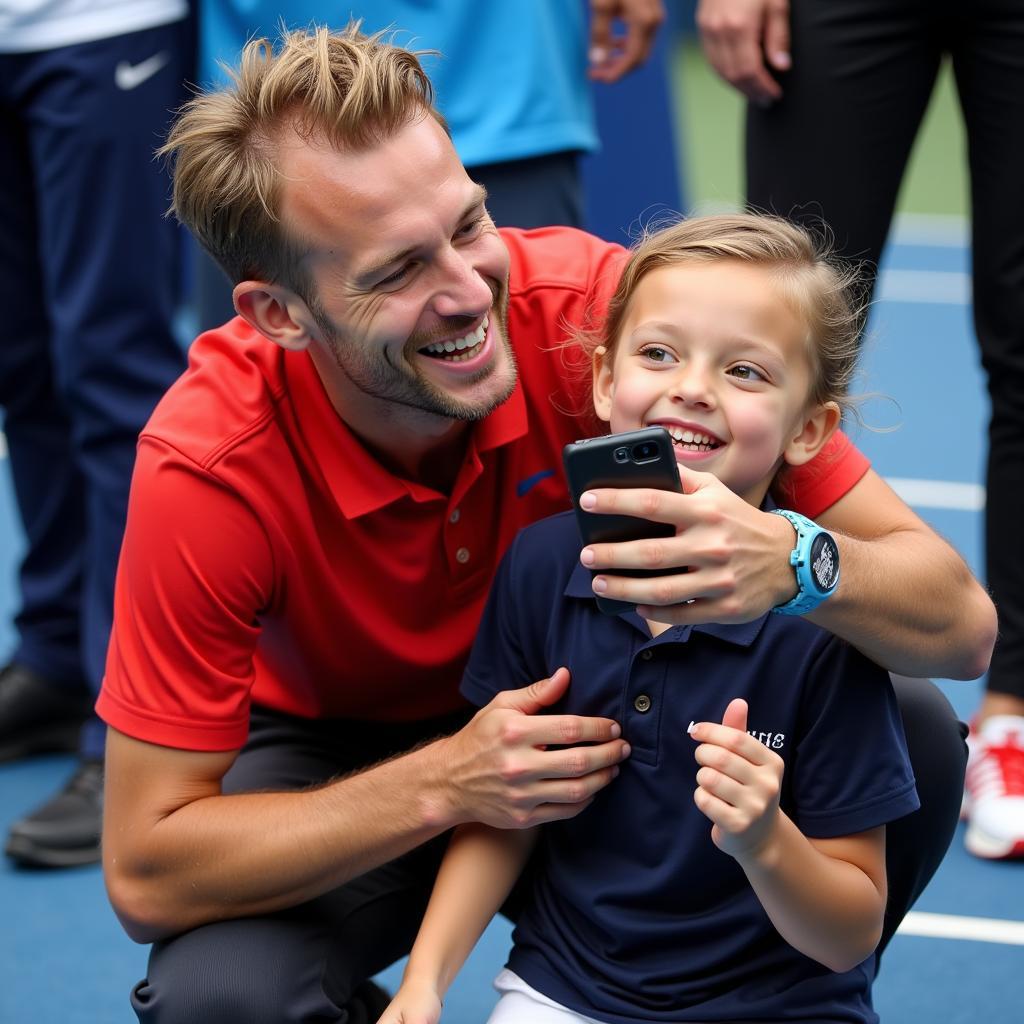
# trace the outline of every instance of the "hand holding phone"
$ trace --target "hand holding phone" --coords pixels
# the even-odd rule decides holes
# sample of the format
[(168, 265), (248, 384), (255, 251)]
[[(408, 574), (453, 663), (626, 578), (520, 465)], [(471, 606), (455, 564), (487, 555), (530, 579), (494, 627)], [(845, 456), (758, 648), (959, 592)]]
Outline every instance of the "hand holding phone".
[[(663, 426), (644, 429), (577, 441), (564, 447), (563, 458), (578, 525), (584, 545), (674, 536), (674, 526), (632, 516), (589, 513), (579, 506), (580, 497), (585, 491), (596, 488), (656, 488), (683, 493), (671, 438)], [(634, 608), (632, 603), (597, 596), (598, 607), (608, 615)], [(684, 566), (676, 569), (630, 570), (627, 575), (651, 577), (686, 571)]]

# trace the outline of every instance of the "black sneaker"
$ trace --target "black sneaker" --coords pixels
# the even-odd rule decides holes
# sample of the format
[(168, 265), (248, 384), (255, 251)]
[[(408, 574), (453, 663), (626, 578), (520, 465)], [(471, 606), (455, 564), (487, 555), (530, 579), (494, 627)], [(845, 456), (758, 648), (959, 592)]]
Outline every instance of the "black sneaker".
[(103, 762), (98, 760), (83, 760), (72, 777), (61, 792), (37, 809), (11, 826), (5, 850), (7, 855), (22, 865), (30, 867), (57, 868), (91, 864), (99, 861), (103, 803)]
[(54, 685), (35, 672), (21, 665), (9, 664), (0, 671), (0, 763), (16, 760), (34, 754), (54, 752), (75, 752), (78, 748), (80, 728), (91, 712), (92, 696), (85, 694), (72, 693)]

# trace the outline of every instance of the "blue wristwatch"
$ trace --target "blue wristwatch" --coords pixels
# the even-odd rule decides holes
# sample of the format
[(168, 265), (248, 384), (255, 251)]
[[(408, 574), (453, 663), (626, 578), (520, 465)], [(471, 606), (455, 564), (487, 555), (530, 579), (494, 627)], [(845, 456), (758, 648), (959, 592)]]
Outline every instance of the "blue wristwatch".
[(794, 567), (798, 592), (793, 599), (772, 609), (776, 613), (788, 615), (801, 615), (817, 607), (833, 593), (839, 581), (839, 551), (833, 536), (811, 520), (798, 513), (789, 510), (775, 509), (774, 513), (786, 518), (796, 530), (796, 543), (788, 561)]

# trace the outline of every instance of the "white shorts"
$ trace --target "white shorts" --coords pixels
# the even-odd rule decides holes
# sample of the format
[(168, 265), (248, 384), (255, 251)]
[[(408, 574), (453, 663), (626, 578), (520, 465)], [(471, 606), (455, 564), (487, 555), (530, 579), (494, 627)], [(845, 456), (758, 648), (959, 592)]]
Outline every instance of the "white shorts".
[(486, 1024), (605, 1024), (595, 1019), (582, 1015), (561, 1005), (534, 989), (512, 971), (504, 968), (494, 980), (494, 987), (500, 994), (500, 998)]

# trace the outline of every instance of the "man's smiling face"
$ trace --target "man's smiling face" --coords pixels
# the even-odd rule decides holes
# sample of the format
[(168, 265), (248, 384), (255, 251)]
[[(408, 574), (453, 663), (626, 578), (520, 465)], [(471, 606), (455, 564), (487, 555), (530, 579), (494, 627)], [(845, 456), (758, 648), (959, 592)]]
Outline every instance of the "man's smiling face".
[(318, 341), (329, 350), (330, 360), (317, 360), (326, 384), (347, 420), (357, 427), (365, 418), (408, 415), (466, 421), (481, 419), (512, 394), (517, 372), (506, 332), (508, 253), (485, 209), (485, 191), (470, 180), (443, 130), (432, 117), (424, 116), (368, 150), (351, 152), (289, 133), (280, 141), (278, 165), (284, 180), (281, 209), (283, 228), (304, 254), (302, 265), (314, 285), (310, 309), (316, 319)]

